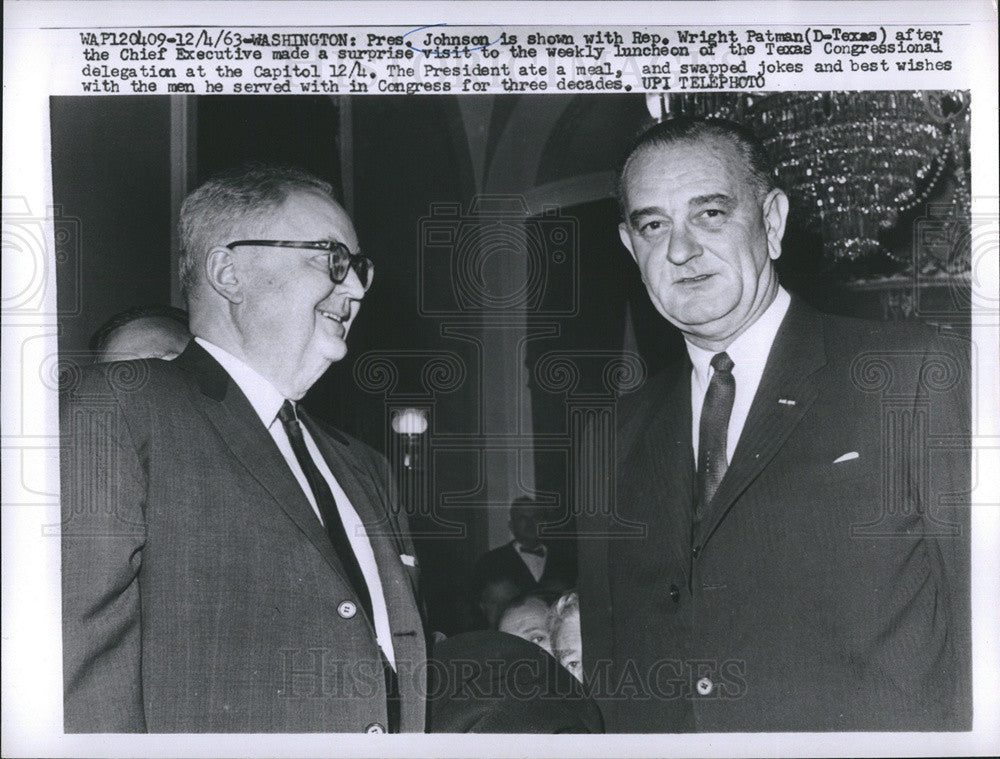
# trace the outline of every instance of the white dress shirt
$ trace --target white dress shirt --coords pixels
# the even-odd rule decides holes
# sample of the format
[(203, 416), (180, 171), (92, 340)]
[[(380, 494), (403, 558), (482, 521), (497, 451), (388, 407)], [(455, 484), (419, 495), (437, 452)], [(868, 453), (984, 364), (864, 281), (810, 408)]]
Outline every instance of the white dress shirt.
[[(774, 300), (761, 316), (725, 350), (734, 364), (732, 372), (735, 380), (735, 397), (727, 433), (727, 464), (731, 461), (763, 374), (768, 356), (781, 323), (790, 305), (790, 295), (780, 286)], [(714, 372), (710, 362), (715, 353), (686, 342), (687, 349), (693, 365), (691, 382), (692, 438), (694, 459), (697, 463), (701, 414), (709, 383)]]
[[(394, 653), (386, 603), (372, 546), (362, 521), (332, 473), (305, 425), (301, 424), (303, 436), (310, 455), (330, 487), (352, 548), (357, 558), (371, 597), (377, 641), (390, 664), (395, 668)], [(299, 484), (321, 524), (323, 520), (305, 474), (295, 455), (283, 426), (277, 415), (285, 399), (271, 383), (242, 361), (223, 349), (197, 336), (196, 341), (219, 362), (247, 398), (271, 436)]]
[(520, 542), (515, 540), (514, 545), (518, 555), (528, 568), (536, 582), (540, 581), (545, 569), (547, 554), (547, 547), (540, 543), (539, 546), (542, 550), (542, 556), (531, 553), (522, 552)]

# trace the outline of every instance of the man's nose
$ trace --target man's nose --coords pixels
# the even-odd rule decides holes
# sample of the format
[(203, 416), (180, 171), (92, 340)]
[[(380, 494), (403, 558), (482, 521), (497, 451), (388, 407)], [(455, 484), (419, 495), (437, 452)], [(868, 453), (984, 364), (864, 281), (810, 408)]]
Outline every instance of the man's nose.
[(701, 246), (693, 237), (685, 225), (676, 225), (671, 231), (668, 242), (667, 257), (669, 261), (675, 265), (682, 265), (691, 259), (701, 254)]

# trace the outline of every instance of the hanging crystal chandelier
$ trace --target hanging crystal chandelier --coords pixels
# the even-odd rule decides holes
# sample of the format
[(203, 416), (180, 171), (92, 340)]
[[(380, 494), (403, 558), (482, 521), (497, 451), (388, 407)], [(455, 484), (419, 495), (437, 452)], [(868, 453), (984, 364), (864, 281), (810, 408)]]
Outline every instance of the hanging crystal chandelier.
[(705, 95), (647, 95), (647, 105), (655, 118), (684, 114), (698, 117), (717, 116), (746, 124), (758, 134), (774, 159), (777, 183), (790, 194), (793, 210), (821, 234), (825, 256), (835, 262), (864, 258), (879, 252), (894, 255), (879, 244), (879, 231), (892, 228), (901, 215), (921, 205), (936, 188), (947, 166), (957, 183), (954, 198), (956, 219), (969, 218), (968, 137), (969, 121), (968, 92), (893, 92), (868, 91), (864, 92), (714, 93)]

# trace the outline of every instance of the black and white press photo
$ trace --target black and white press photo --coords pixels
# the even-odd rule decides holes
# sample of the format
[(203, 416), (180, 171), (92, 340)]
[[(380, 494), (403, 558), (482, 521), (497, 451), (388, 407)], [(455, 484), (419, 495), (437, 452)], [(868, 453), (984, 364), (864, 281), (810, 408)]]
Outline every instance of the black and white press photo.
[[(12, 568), (40, 566), (7, 609), (35, 600), (37, 665), (5, 653), (5, 666), (33, 714), (12, 721), (35, 754), (457, 755), (694, 755), (929, 752), (984, 754), (995, 730), (995, 481), (996, 268), (995, 167), (983, 139), (997, 104), (970, 67), (972, 43), (997, 37), (975, 18), (950, 23), (937, 5), (918, 21), (878, 17), (879, 3), (858, 3), (855, 22), (801, 19), (719, 3), (719, 20), (693, 17), (695, 4), (668, 4), (679, 15), (639, 25), (608, 8), (606, 21), (496, 23), (434, 14), (303, 20), (297, 5), (286, 23), (201, 23), (202, 3), (187, 25), (90, 22), (71, 13), (46, 33), (67, 51), (50, 62), (50, 84), (5, 91), (5, 101), (34, 103), (14, 120), (34, 125), (15, 152), (5, 130), (5, 164), (22, 167), (44, 156), (42, 173), (4, 171), (5, 317), (5, 529), (25, 537), (5, 543), (5, 592)], [(8, 651), (32, 651), (15, 615)]]
[[(574, 590), (579, 603), (575, 668), (610, 732), (960, 730), (970, 727), (969, 418), (969, 93), (929, 92), (803, 92), (705, 97), (507, 96), (468, 98), (52, 98), (54, 196), (64, 215), (79, 219), (104, 260), (79, 256), (86, 298), (63, 332), (66, 355), (83, 356), (91, 336), (122, 312), (151, 348), (168, 326), (185, 333), (168, 353), (96, 354), (92, 365), (67, 368), (63, 392), (63, 615), (66, 730), (178, 732), (423, 731), (428, 725), (427, 659), (437, 642), (479, 630), (514, 632), (532, 608), (542, 647), (563, 658), (551, 629), (559, 596)], [(189, 128), (185, 166), (171, 165), (178, 119)], [(171, 199), (178, 199), (178, 252), (171, 256)], [(113, 157), (144, 172), (97, 174)]]

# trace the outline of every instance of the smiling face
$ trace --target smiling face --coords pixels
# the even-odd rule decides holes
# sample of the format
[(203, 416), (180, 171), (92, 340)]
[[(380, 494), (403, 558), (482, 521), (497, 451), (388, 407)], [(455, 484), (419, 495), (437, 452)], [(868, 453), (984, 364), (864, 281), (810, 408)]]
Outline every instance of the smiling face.
[[(343, 283), (335, 285), (329, 275), (327, 253), (319, 250), (253, 246), (241, 246), (233, 250), (233, 259), (242, 288), (242, 301), (234, 306), (233, 317), (241, 337), (243, 354), (247, 363), (268, 379), (290, 399), (300, 398), (331, 363), (342, 359), (347, 353), (346, 337), (359, 309), (364, 290), (353, 268)], [(253, 238), (262, 239), (304, 241), (335, 240), (343, 243), (355, 254), (359, 248), (356, 234), (348, 215), (326, 195), (311, 191), (293, 192), (274, 212), (272, 220)]]
[(636, 260), (653, 304), (664, 317), (680, 329), (691, 342), (709, 350), (722, 350), (759, 317), (775, 297), (778, 284), (772, 261), (780, 256), (788, 198), (777, 188), (761, 197), (740, 154), (733, 144), (718, 136), (643, 146), (631, 157), (623, 179), (626, 221), (619, 226), (621, 240)]

